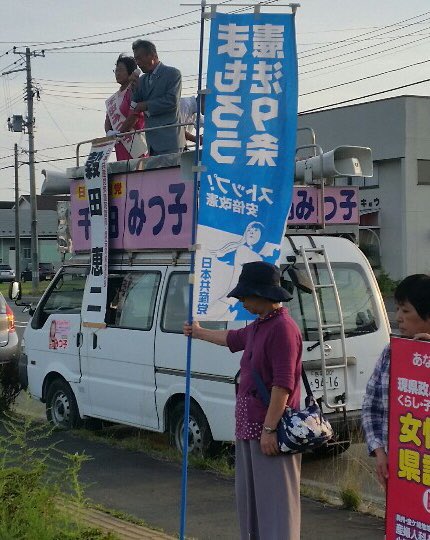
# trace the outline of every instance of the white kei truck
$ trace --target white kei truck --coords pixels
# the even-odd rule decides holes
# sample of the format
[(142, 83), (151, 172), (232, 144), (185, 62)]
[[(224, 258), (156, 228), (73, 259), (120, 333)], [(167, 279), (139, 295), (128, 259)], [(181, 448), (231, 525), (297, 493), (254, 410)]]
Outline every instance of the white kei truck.
[[(30, 309), (31, 318), (24, 332), (19, 363), (21, 381), (32, 397), (46, 404), (47, 418), (59, 429), (78, 427), (83, 419), (93, 418), (170, 434), (170, 442), (182, 449), (187, 340), (181, 330), (188, 316), (190, 252), (187, 247), (174, 249), (146, 247), (145, 241), (136, 237), (141, 207), (136, 192), (151, 184), (161, 189), (163, 182), (193, 182), (189, 164), (193, 159), (191, 151), (181, 155), (168, 155), (108, 164), (111, 242), (105, 328), (90, 328), (83, 325), (82, 303), (85, 285), (90, 270), (88, 251), (88, 200), (83, 180), (83, 167), (70, 168), (63, 177), (48, 172), (41, 192), (49, 194), (71, 193), (70, 221), (61, 225), (61, 245), (64, 250), (73, 242), (73, 255), (61, 267), (36, 306)], [(338, 436), (326, 451), (342, 451), (349, 446), (349, 424), (359, 419), (365, 387), (377, 359), (389, 339), (389, 323), (377, 282), (369, 262), (357, 245), (358, 223), (330, 225), (326, 213), (317, 225), (294, 223), (293, 209), (304, 200), (303, 191), (312, 188), (324, 202), (324, 183), (308, 186), (309, 169), (319, 169), (319, 177), (369, 175), (370, 149), (340, 146), (337, 150), (296, 163), (296, 177), (304, 182), (293, 189), (301, 192), (291, 210), (289, 224), (282, 245), (280, 262), (285, 284), (293, 293), (293, 298), (286, 306), (302, 331), (304, 345), (303, 362), (312, 388)], [(233, 441), (235, 389), (239, 375), (240, 353), (230, 354), (225, 348), (197, 340), (192, 342), (190, 423), (188, 427), (189, 451), (203, 454), (211, 452), (224, 441)], [(239, 328), (247, 322), (230, 321), (203, 323), (213, 328)], [(19, 283), (11, 286), (11, 299), (20, 299)], [(116, 249), (112, 236), (122, 241), (122, 249)], [(148, 204), (147, 209), (145, 226), (149, 226), (150, 214)], [(130, 206), (121, 210), (122, 199)], [(152, 231), (161, 221), (157, 217)], [(62, 219), (68, 211), (62, 207)]]

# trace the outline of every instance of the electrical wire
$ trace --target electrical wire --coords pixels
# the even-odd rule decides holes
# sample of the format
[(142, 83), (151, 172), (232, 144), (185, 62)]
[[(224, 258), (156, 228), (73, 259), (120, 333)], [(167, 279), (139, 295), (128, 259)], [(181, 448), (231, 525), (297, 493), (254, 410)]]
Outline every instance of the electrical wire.
[(334, 85), (303, 93), (298, 96), (303, 97), (309, 95), (320, 92), (333, 89), (355, 83), (381, 76), (413, 67), (424, 64), (430, 62), (430, 59), (418, 62), (397, 68), (396, 68), (379, 73), (371, 75), (350, 81), (345, 82)]
[[(110, 43), (115, 43), (130, 40), (141, 37), (141, 34), (140, 34), (114, 39), (83, 44), (71, 45), (67, 46), (44, 49), (45, 54), (50, 52), (67, 49), (73, 49), (93, 46)], [(200, 24), (200, 19), (196, 21), (192, 21), (174, 26), (160, 29), (145, 33), (145, 37), (157, 34), (185, 28), (195, 25)], [(259, 4), (262, 6), (272, 4), (277, 2), (280, 0), (267, 0)], [(251, 7), (249, 6), (243, 6), (245, 7), (234, 10), (229, 13), (237, 13), (245, 11)], [(233, 0), (225, 0), (218, 5), (227, 4)], [(145, 24), (155, 24), (162, 21), (152, 21)], [(182, 15), (168, 17), (176, 19)], [(200, 9), (194, 11), (200, 12)]]
[(395, 87), (357, 97), (317, 107), (303, 111), (299, 111), (299, 115), (307, 114), (308, 113), (317, 112), (324, 109), (331, 108), (348, 103), (359, 100), (368, 98), (398, 90), (409, 87), (425, 83), (430, 82), (430, 78), (418, 81)]
[(356, 59), (351, 59), (339, 62), (337, 62), (335, 66), (329, 66), (317, 68), (310, 70), (301, 72), (300, 74), (303, 75), (335, 67), (337, 72), (340, 65), (342, 65), (354, 62), (363, 60), (366, 58), (372, 57), (373, 58), (383, 53), (387, 52), (391, 54), (393, 50), (396, 50), (400, 48), (410, 46), (416, 43), (428, 40), (430, 36), (411, 41), (410, 42), (385, 49), (382, 51), (373, 52)]
[(40, 102), (45, 109), (51, 119), (53, 123), (64, 138), (67, 144), (68, 143), (69, 145), (70, 142), (65, 134), (63, 130), (52, 115), (44, 102), (44, 100), (40, 99)]
[[(381, 27), (377, 27), (376, 29), (369, 32), (363, 33), (353, 37), (347, 38), (333, 42), (333, 44), (339, 45), (335, 49), (345, 46), (345, 43), (354, 39), (355, 40), (363, 41), (367, 39), (369, 35), (379, 32), (388, 28), (396, 27), (401, 24), (430, 14), (430, 10), (424, 13), (410, 18), (404, 19), (395, 23)], [(410, 25), (407, 25), (403, 28), (417, 24), (421, 24), (429, 19), (425, 19), (424, 21), (415, 22)], [(325, 47), (323, 46), (305, 51), (308, 53)], [(399, 30), (397, 28), (393, 28), (393, 29), (379, 35), (384, 35), (391, 32)], [(307, 56), (305, 55), (301, 58), (306, 58)], [(363, 37), (365, 39), (359, 39)], [(314, 54), (320, 54), (319, 52)]]
[[(300, 67), (304, 67), (318, 63), (334, 60), (353, 54), (356, 54), (360, 52), (365, 50), (374, 49), (387, 43), (390, 43), (397, 40), (416, 35), (416, 32), (411, 33), (400, 36), (396, 36), (383, 42), (376, 45), (371, 45), (357, 49), (352, 51), (348, 51), (340, 54), (323, 59), (318, 60), (314, 60), (310, 62), (301, 65)], [(426, 39), (430, 36), (428, 34), (422, 39)], [(425, 29), (430, 31), (430, 26)]]

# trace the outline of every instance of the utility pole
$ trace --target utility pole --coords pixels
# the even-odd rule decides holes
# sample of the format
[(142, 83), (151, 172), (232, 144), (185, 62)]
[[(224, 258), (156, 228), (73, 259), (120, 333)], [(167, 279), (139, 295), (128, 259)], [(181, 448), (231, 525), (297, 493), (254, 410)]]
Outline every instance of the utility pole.
[(38, 243), (37, 220), (37, 205), (36, 190), (35, 173), (34, 128), (33, 103), (34, 93), (31, 74), (31, 57), (44, 56), (44, 51), (31, 51), (29, 47), (25, 48), (25, 52), (19, 51), (14, 46), (13, 53), (21, 56), (25, 61), (25, 68), (21, 68), (2, 73), (4, 75), (20, 71), (26, 71), (26, 91), (27, 111), (27, 120), (23, 125), (27, 127), (29, 140), (29, 161), (30, 183), (31, 226), (31, 236), (32, 286), (33, 292), (36, 293), (39, 285), (39, 260)]
[(27, 85), (27, 90), (26, 94), (28, 113), (27, 125), (29, 141), (29, 161), (30, 183), (31, 226), (32, 277), (32, 287), (34, 293), (38, 290), (39, 282), (39, 257), (38, 242), (37, 219), (37, 204), (35, 178), (34, 151), (34, 138), (33, 93), (31, 71), (31, 55), (30, 48), (27, 47), (25, 55), (26, 61)]
[(19, 194), (18, 171), (18, 146), (15, 142), (14, 148), (15, 168), (15, 277), (16, 281), (20, 281), (20, 231), (19, 208)]

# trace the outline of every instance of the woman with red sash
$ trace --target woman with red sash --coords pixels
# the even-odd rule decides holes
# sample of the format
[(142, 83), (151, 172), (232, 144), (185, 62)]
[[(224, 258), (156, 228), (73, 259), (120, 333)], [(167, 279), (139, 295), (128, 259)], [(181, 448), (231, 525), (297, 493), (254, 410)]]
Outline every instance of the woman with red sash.
[[(114, 71), (116, 80), (120, 86), (119, 90), (106, 100), (106, 108), (105, 131), (107, 136), (112, 136), (121, 133), (121, 129), (124, 122), (129, 113), (132, 92), (130, 84), (130, 77), (137, 68), (135, 60), (131, 56), (120, 55), (116, 63), (116, 67)], [(121, 137), (115, 147), (117, 161), (135, 159), (146, 156), (148, 152), (144, 133), (135, 133), (125, 137)], [(144, 128), (144, 114), (141, 113), (135, 116), (135, 122), (132, 129), (140, 130)]]

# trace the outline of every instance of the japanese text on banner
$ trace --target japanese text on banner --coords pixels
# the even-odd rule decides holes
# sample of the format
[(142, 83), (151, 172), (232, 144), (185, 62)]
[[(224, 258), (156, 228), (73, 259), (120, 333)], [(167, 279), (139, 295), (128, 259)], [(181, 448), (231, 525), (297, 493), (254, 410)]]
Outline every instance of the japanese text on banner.
[(295, 43), (294, 16), (277, 14), (243, 15), (217, 14), (212, 20), (207, 82), (210, 92), (207, 96), (205, 108), (205, 133), (203, 142), (202, 163), (205, 169), (200, 182), (196, 264), (195, 270), (194, 317), (203, 320), (226, 320), (250, 318), (235, 299), (227, 299), (226, 295), (236, 285), (243, 263), (255, 261), (277, 263), (286, 220), (291, 202), (293, 182), (297, 108), (297, 63)]
[(390, 472), (387, 489), (387, 503), (386, 536), (387, 540), (418, 539), (430, 540), (430, 356), (430, 343), (397, 338), (392, 338), (391, 342), (389, 416), (389, 452), (388, 459)]
[(109, 240), (108, 231), (108, 185), (107, 162), (116, 141), (111, 141), (104, 144), (93, 143), (92, 147), (84, 167), (84, 178), (88, 195), (91, 229), (90, 273), (86, 281), (83, 299), (82, 312), (83, 324), (87, 326), (105, 326), (105, 316), (107, 293), (108, 263)]

